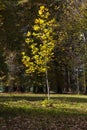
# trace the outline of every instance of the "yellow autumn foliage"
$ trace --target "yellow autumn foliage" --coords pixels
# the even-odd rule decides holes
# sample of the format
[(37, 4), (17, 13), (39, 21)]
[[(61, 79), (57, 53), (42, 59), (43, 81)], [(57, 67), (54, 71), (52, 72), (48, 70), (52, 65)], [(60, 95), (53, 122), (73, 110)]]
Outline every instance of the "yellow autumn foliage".
[(48, 18), (50, 14), (48, 8), (47, 8), (44, 6), (40, 6), (40, 10), (38, 12), (39, 16), (43, 18)]
[(31, 36), (31, 32), (28, 31), (26, 35), (27, 37)]
[(33, 28), (36, 32), (37, 31), (41, 28), (37, 25), (34, 25)]
[[(46, 72), (47, 68), (48, 68), (47, 64), (52, 57), (53, 55), (52, 49), (53, 50), (55, 45), (55, 41), (53, 37), (54, 33), (53, 32), (53, 27), (56, 26), (57, 26), (56, 21), (54, 18), (50, 20), (48, 18), (50, 14), (48, 8), (47, 8), (44, 6), (40, 6), (40, 8), (38, 12), (38, 18), (35, 19), (35, 23), (33, 27), (33, 32), (28, 32), (26, 35), (25, 42), (29, 44), (30, 52), (31, 53), (28, 57), (24, 52), (22, 52), (23, 58), (22, 56), (22, 61), (26, 67), (27, 69), (26, 68), (26, 73), (31, 73), (36, 71), (41, 72)], [(35, 39), (35, 41), (31, 38), (34, 37)], [(39, 43), (37, 42), (40, 41)]]
[(43, 24), (44, 22), (44, 20), (39, 18), (40, 19), (35, 19), (35, 24)]

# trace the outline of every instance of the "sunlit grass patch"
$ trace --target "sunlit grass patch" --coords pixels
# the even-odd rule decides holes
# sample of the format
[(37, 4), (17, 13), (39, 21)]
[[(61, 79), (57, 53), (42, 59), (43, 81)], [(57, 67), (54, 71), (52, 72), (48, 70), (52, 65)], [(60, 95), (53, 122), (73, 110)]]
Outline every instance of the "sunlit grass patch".
[(54, 115), (66, 114), (69, 115), (69, 114), (76, 115), (87, 115), (87, 97), (82, 95), (78, 96), (79, 95), (51, 95), (51, 100), (49, 101), (47, 100), (45, 95), (43, 93), (42, 95), (40, 94), (35, 95), (37, 94), (1, 94), (0, 97), (0, 115), (4, 116), (6, 115), (10, 116), (23, 115), (36, 115), (41, 114), (45, 115), (46, 114), (51, 115), (49, 114)]

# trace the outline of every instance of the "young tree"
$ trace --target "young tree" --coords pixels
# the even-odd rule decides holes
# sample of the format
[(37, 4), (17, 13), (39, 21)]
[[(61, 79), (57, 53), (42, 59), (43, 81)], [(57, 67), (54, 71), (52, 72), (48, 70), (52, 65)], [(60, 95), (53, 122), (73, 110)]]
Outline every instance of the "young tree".
[(51, 59), (53, 55), (53, 51), (55, 44), (54, 36), (55, 34), (53, 31), (53, 29), (57, 26), (59, 25), (57, 24), (55, 19), (50, 19), (50, 14), (48, 8), (47, 8), (44, 6), (40, 6), (40, 8), (38, 12), (38, 17), (39, 18), (35, 19), (35, 23), (33, 27), (33, 33), (29, 32), (27, 34), (26, 42), (29, 46), (31, 52), (29, 56), (26, 55), (24, 51), (22, 54), (23, 54), (23, 58), (22, 60), (25, 65), (27, 68), (26, 73), (31, 73), (36, 71), (40, 73), (45, 73), (46, 77), (46, 83), (48, 95), (48, 101), (50, 97), (49, 83), (48, 78), (48, 70), (49, 66), (48, 64)]

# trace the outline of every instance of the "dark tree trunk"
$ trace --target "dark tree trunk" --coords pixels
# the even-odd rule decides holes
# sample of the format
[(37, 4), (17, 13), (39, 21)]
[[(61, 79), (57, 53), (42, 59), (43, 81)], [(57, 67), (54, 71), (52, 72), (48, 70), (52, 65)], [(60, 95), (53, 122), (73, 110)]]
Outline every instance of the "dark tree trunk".
[(65, 88), (66, 92), (69, 92), (70, 84), (70, 74), (68, 68), (66, 66), (65, 70), (65, 74), (66, 84), (66, 90)]

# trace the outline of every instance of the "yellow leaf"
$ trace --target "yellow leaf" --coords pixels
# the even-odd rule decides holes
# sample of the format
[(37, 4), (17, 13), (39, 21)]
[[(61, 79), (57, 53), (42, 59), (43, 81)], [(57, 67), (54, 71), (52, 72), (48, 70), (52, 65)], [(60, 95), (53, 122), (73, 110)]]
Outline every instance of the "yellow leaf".
[(37, 25), (34, 25), (33, 27), (35, 31), (37, 31), (41, 28)]
[(31, 32), (28, 31), (26, 35), (27, 37), (31, 36)]
[(23, 55), (25, 55), (25, 52), (20, 53)]

